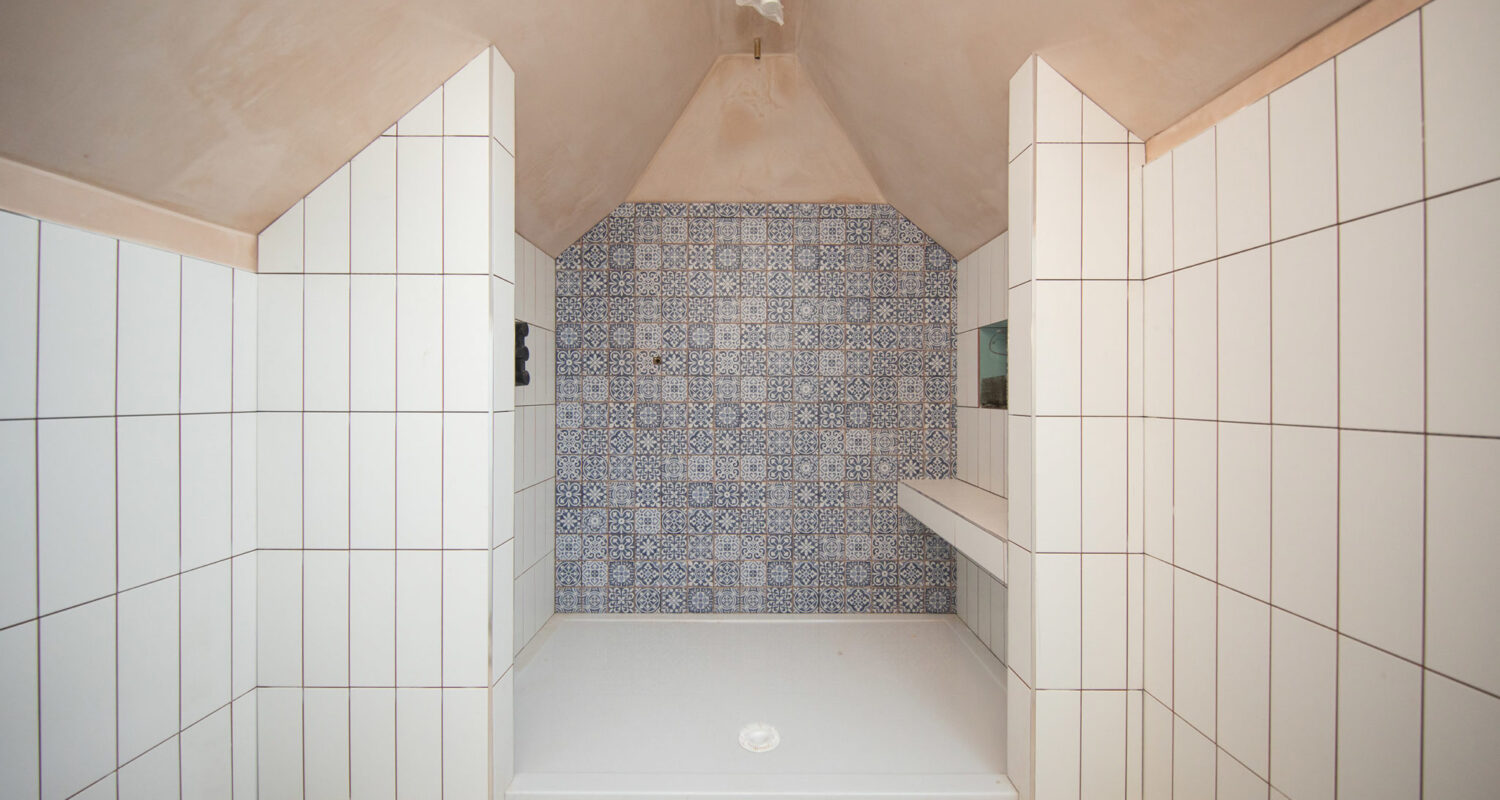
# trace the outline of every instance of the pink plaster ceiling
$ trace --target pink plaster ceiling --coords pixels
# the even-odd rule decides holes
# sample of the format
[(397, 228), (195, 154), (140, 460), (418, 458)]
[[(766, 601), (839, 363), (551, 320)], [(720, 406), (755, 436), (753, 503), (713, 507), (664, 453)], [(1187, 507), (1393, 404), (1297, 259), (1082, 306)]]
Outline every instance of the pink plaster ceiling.
[(780, 29), (726, 0), (154, 0), (9, 0), (0, 6), (0, 155), (231, 228), (253, 232), (267, 224), (489, 42), (495, 42), (517, 73), (518, 229), (544, 249), (556, 253), (630, 193), (719, 54), (747, 52), (758, 34), (767, 53), (794, 53), (885, 197), (957, 255), (966, 253), (1004, 229), (1006, 79), (1030, 51), (1038, 52), (1143, 138), (1170, 124), (1355, 6), (1354, 0), (787, 0), (788, 26)]

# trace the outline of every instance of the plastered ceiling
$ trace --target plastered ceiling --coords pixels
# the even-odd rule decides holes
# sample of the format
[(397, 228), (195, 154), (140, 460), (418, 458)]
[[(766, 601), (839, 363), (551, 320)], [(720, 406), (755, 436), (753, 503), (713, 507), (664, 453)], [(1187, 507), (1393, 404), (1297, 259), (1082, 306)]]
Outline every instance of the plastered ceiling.
[[(845, 142), (831, 163), (796, 171), (739, 172), (742, 191), (770, 200), (810, 182), (805, 173), (825, 170), (829, 186), (872, 188), (959, 256), (1004, 230), (1007, 79), (1029, 53), (1038, 52), (1142, 138), (1157, 132), (1359, 4), (1358, 0), (788, 0), (788, 25), (780, 29), (726, 0), (176, 0), (8, 0), (0, 6), (0, 156), (248, 233), (264, 227), (491, 41), (517, 71), (518, 230), (543, 249), (556, 254), (626, 197), (719, 190), (699, 173), (653, 168), (718, 151), (739, 135), (724, 117), (717, 127), (695, 112), (673, 129), (721, 55), (747, 53), (756, 35), (773, 57), (760, 64), (804, 103), (821, 105), (819, 142)], [(742, 68), (704, 86), (744, 91), (753, 75)], [(819, 145), (793, 153), (805, 163), (831, 151)], [(694, 104), (732, 110), (721, 96)]]

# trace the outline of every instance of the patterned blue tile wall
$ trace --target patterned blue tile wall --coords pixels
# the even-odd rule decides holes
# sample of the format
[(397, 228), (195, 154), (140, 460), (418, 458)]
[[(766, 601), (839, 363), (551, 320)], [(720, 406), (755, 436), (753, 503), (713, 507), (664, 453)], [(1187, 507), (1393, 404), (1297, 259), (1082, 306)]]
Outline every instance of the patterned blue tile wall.
[(956, 569), (950, 547), (896, 507), (896, 483), (900, 478), (953, 476), (955, 467), (955, 259), (894, 209), (880, 204), (623, 204), (562, 254), (557, 261), (557, 612), (904, 612), (951, 612)]

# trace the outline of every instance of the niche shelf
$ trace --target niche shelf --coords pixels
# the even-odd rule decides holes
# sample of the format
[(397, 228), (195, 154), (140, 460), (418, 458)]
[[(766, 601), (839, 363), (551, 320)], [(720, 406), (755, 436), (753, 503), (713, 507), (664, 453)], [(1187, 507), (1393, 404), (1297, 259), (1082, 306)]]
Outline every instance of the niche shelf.
[(1002, 582), (1008, 584), (1006, 556), (1008, 500), (959, 479), (915, 479), (901, 481), (898, 485), (898, 506)]

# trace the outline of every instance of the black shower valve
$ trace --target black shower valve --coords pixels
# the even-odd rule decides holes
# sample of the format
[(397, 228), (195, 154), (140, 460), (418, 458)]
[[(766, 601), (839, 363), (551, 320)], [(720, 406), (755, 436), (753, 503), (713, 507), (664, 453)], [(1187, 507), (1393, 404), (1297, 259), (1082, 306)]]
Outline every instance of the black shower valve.
[(526, 367), (530, 354), (529, 348), (525, 344), (525, 340), (529, 332), (530, 326), (525, 321), (515, 321), (515, 340), (516, 344), (515, 359), (515, 386), (526, 386), (530, 384), (531, 378), (530, 374)]

